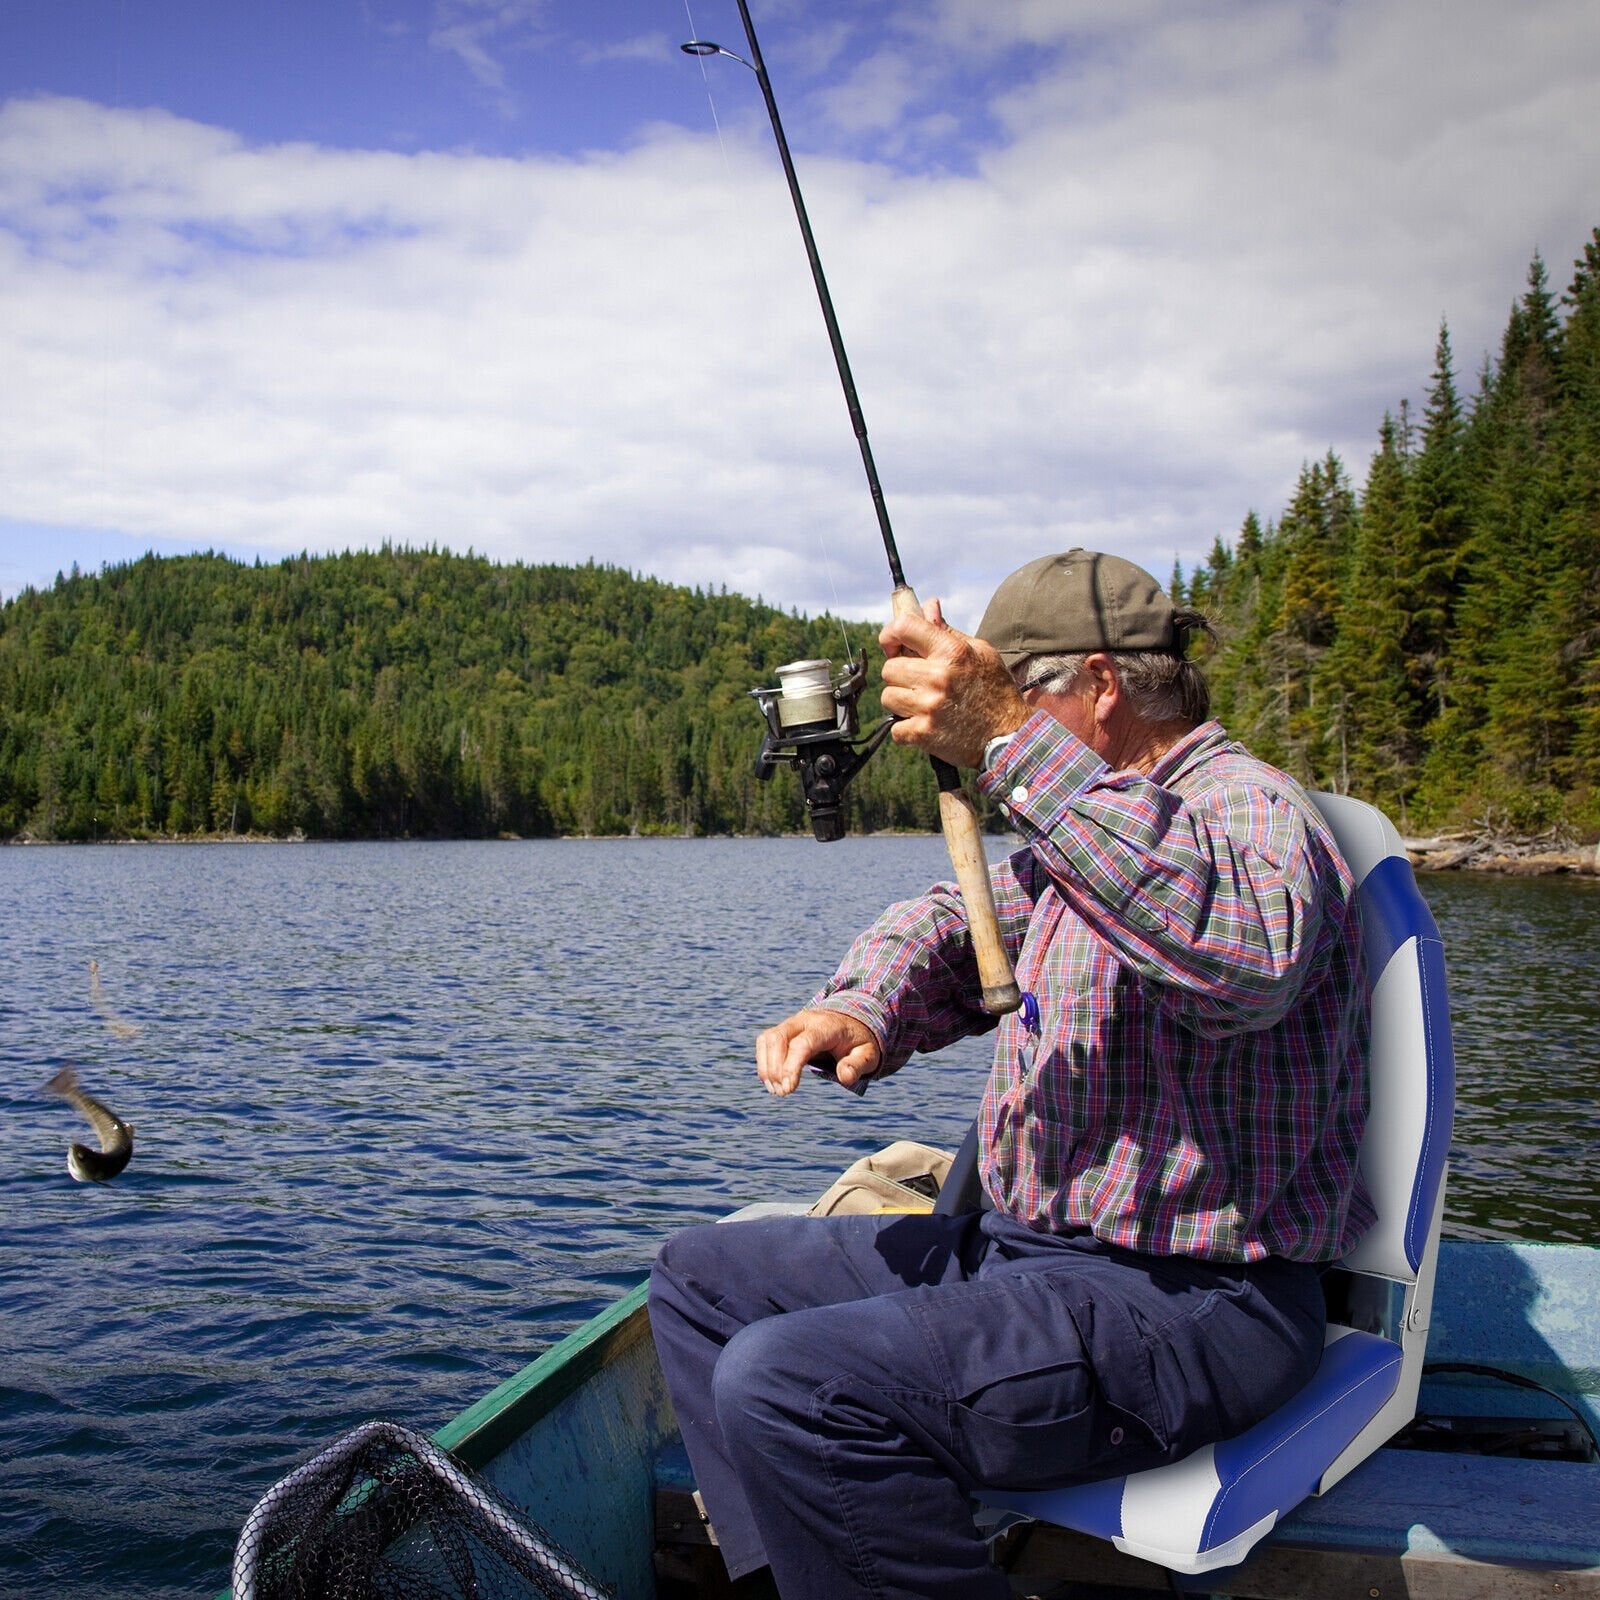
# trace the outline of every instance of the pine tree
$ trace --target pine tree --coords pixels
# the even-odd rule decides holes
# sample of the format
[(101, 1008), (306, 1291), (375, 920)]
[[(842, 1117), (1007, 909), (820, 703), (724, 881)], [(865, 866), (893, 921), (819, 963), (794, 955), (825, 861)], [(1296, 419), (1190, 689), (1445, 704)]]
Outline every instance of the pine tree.
[[(584, 827), (647, 832), (788, 830), (804, 823), (794, 784), (746, 782), (762, 726), (746, 691), (784, 661), (841, 651), (841, 624), (793, 617), (729, 596), (686, 591), (607, 568), (497, 567), (481, 559), (395, 549), (250, 567), (215, 557), (147, 558), (0, 605), (0, 830), (67, 838), (248, 828), (329, 836), (537, 832)], [(864, 826), (883, 826), (897, 790), (868, 778), (858, 814)], [(868, 772), (899, 770), (910, 754), (884, 750)], [(733, 763), (729, 775), (691, 770), (701, 757)], [(869, 643), (876, 629), (850, 625), (852, 649)]]
[(1307, 781), (1315, 781), (1323, 769), (1319, 753), (1327, 708), (1317, 705), (1318, 665), (1334, 641), (1343, 578), (1353, 542), (1357, 506), (1340, 460), (1330, 451), (1326, 458), (1303, 469), (1296, 492), (1277, 532), (1286, 554), (1279, 610), (1267, 647), (1281, 687), (1290, 772)]
[(1465, 421), (1455, 385), (1448, 326), (1441, 324), (1436, 347), (1432, 385), (1424, 414), (1422, 443), (1411, 472), (1417, 541), (1408, 570), (1402, 575), (1406, 621), (1402, 645), (1408, 682), (1421, 719), (1415, 726), (1418, 733), (1445, 709), (1448, 691), (1445, 663), (1459, 592), (1459, 572), (1468, 528), (1463, 456)]
[(1200, 655), (1212, 687), (1214, 714), (1265, 759), (1283, 765), (1289, 752), (1287, 698), (1274, 634), (1280, 609), (1287, 547), (1274, 526), (1264, 531), (1255, 511), (1246, 515), (1225, 584), (1211, 596), (1214, 609), (1220, 614), (1220, 648)]
[(1561, 691), (1571, 726), (1571, 748), (1556, 765), (1556, 780), (1571, 792), (1575, 819), (1588, 828), (1600, 827), (1600, 228), (1595, 229), (1576, 264), (1572, 283), (1563, 300), (1568, 313), (1559, 341), (1559, 394), (1561, 410), (1555, 437), (1561, 504), (1555, 527), (1550, 604), (1559, 641)]
[(1551, 528), (1558, 487), (1547, 448), (1557, 393), (1557, 323), (1541, 257), (1534, 255), (1525, 293), (1511, 313), (1493, 379), (1473, 417), (1470, 444), (1476, 482), (1470, 504), (1471, 532), (1463, 554), (1465, 578), (1450, 649), (1458, 664), (1454, 701), (1439, 724), (1432, 768), (1435, 787), (1447, 785), (1488, 819), (1527, 829), (1546, 824), (1551, 811), (1548, 774), (1567, 740), (1561, 727), (1561, 709), (1548, 695), (1560, 656), (1547, 603), (1552, 572)]
[(1335, 638), (1317, 672), (1325, 733), (1320, 771), (1327, 786), (1364, 795), (1403, 818), (1418, 745), (1413, 692), (1402, 643), (1407, 627), (1408, 578), (1419, 538), (1401, 424), (1386, 414), (1363, 494), (1348, 564), (1342, 580)]

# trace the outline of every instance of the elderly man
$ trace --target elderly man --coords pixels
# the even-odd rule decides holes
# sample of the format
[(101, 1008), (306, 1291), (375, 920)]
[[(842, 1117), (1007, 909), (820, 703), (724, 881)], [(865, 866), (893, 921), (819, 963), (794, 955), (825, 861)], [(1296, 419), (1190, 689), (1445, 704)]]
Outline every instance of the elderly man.
[[(731, 1575), (749, 1592), (802, 1597), (1006, 1597), (1009, 1588), (974, 1530), (968, 1496), (977, 1485), (1041, 1487), (1148, 1468), (1244, 1429), (1285, 1401), (1316, 1369), (1324, 1317), (1317, 1266), (1348, 1250), (1373, 1219), (1355, 1167), (1365, 1108), (1366, 1015), (1352, 879), (1322, 821), (1290, 778), (1248, 754), (1208, 717), (1207, 686), (1183, 648), (1199, 617), (1177, 610), (1148, 573), (1117, 557), (1075, 550), (1033, 561), (1002, 582), (973, 638), (944, 624), (937, 605), (886, 626), (883, 705), (898, 716), (894, 738), (978, 771), (1024, 843), (991, 873), (1001, 925), (1026, 1001), (1000, 1023), (978, 1127), (985, 1208), (965, 1215), (787, 1218), (689, 1230), (667, 1243), (652, 1274), (651, 1324), (688, 1450)], [(812, 1004), (759, 1035), (757, 1071), (774, 1095), (793, 1092), (809, 1059), (829, 1053), (843, 1082), (886, 1076), (912, 1056), (987, 1029), (962, 903), (949, 884), (887, 910), (855, 943)]]

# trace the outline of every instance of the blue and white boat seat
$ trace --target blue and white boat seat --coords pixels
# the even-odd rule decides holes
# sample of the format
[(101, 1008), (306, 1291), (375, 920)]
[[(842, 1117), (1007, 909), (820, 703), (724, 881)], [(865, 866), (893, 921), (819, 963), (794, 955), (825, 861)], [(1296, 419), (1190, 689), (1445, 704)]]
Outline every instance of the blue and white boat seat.
[(1377, 808), (1347, 797), (1319, 793), (1311, 797), (1334, 834), (1359, 886), (1372, 1017), (1369, 1114), (1360, 1155), (1361, 1171), (1378, 1213), (1377, 1224), (1329, 1274), (1330, 1312), (1323, 1357), (1315, 1377), (1295, 1399), (1245, 1433), (1200, 1449), (1176, 1463), (1099, 1482), (1046, 1491), (987, 1490), (979, 1497), (986, 1514), (1013, 1513), (1105, 1538), (1122, 1551), (1186, 1575), (1238, 1564), (1279, 1519), (1312, 1494), (1322, 1494), (1413, 1419), (1424, 1362), (1453, 1118), (1454, 1065), (1440, 938), (1395, 829)]

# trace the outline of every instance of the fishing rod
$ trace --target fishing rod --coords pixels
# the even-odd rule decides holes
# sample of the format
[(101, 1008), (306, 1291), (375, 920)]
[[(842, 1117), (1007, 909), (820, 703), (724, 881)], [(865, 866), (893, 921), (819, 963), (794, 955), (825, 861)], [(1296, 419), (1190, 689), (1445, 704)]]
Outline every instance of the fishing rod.
[[(865, 678), (864, 661), (859, 672), (850, 664), (838, 684), (830, 681), (827, 662), (802, 662), (780, 670), (780, 688), (754, 691), (769, 724), (756, 770), (767, 777), (778, 760), (798, 765), (818, 839), (838, 838), (843, 831), (840, 807), (844, 785), (882, 740), (886, 722), (863, 744), (855, 740), (854, 700)], [(709, 40), (691, 40), (680, 47), (690, 56), (727, 56), (752, 70), (760, 87), (780, 157), (866, 476), (893, 585), (892, 616), (922, 615), (920, 602), (905, 578), (852, 373), (781, 118), (746, 0), (736, 0), (750, 54), (748, 59)], [(980, 974), (985, 1010), (996, 1016), (1019, 1009), (1021, 994), (1002, 940), (975, 808), (953, 765), (930, 755), (938, 788), (941, 826), (962, 895)]]

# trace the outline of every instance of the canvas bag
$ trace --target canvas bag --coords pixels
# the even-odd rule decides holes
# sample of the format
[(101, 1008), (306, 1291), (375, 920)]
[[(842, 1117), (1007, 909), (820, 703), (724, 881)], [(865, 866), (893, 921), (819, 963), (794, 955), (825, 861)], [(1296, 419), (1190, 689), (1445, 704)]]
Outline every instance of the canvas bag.
[(929, 1212), (954, 1159), (953, 1153), (910, 1141), (898, 1141), (853, 1163), (806, 1213), (813, 1216), (899, 1212)]

